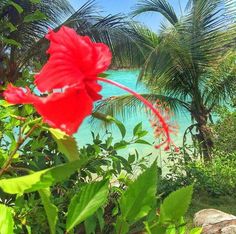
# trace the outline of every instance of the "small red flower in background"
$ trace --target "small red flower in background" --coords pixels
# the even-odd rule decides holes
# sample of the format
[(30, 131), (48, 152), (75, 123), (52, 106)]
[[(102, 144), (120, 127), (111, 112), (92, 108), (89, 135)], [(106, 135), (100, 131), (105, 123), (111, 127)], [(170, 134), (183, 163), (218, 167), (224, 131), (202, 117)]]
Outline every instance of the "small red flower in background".
[[(158, 108), (163, 118), (168, 125), (169, 129), (169, 133), (176, 135), (177, 135), (179, 127), (177, 123), (173, 120), (173, 116), (174, 116), (167, 104), (168, 103), (162, 102), (164, 101), (157, 100), (154, 105), (155, 108)], [(149, 120), (152, 127), (154, 130), (154, 137), (161, 140), (161, 141), (165, 141), (166, 137), (166, 134), (164, 130), (162, 125), (161, 125), (159, 120), (154, 116), (154, 118)], [(176, 152), (180, 151), (179, 150), (172, 142), (172, 146), (173, 145)], [(162, 144), (161, 142), (154, 147), (159, 148)], [(167, 147), (164, 149), (168, 150), (169, 148), (168, 144)]]
[[(76, 133), (84, 118), (92, 113), (93, 102), (99, 100), (102, 96), (98, 93), (102, 87), (96, 82), (101, 81), (114, 85), (132, 94), (146, 105), (152, 112), (155, 116), (163, 130), (164, 135), (166, 138), (162, 144), (167, 144), (166, 150), (172, 142), (170, 138), (170, 130), (168, 125), (159, 111), (148, 101), (140, 95), (127, 87), (113, 81), (99, 77), (99, 74), (105, 71), (110, 65), (112, 56), (110, 50), (105, 44), (92, 42), (90, 38), (86, 36), (80, 36), (72, 29), (64, 26), (57, 32), (50, 31), (45, 37), (50, 40), (50, 46), (48, 50), (50, 57), (48, 61), (44, 66), (39, 74), (35, 76), (35, 83), (40, 92), (49, 92), (50, 94), (45, 97), (36, 96), (30, 92), (29, 88), (20, 88), (9, 85), (3, 95), (7, 101), (14, 104), (33, 104), (37, 111), (43, 118), (44, 122), (55, 128), (58, 128), (70, 135)], [(54, 92), (59, 89), (63, 91), (60, 92)]]

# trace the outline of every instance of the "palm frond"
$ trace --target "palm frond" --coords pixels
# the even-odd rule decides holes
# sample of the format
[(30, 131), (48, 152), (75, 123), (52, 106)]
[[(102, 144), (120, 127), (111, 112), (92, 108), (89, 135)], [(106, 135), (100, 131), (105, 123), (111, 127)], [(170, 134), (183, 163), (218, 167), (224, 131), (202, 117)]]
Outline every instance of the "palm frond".
[(235, 97), (236, 79), (236, 55), (235, 50), (234, 52), (230, 52), (223, 57), (219, 64), (208, 71), (205, 75), (205, 82), (203, 94), (205, 103), (205, 105), (207, 105), (210, 111), (215, 105), (223, 104), (222, 103), (229, 99), (229, 97), (233, 99)]
[[(103, 100), (99, 102), (95, 110), (95, 112), (100, 112), (106, 115), (109, 115), (120, 118), (123, 120), (129, 119), (132, 115), (140, 115), (147, 114), (148, 117), (150, 113), (149, 111), (148, 113), (143, 103), (138, 100), (138, 99), (131, 95), (127, 94), (128, 95), (113, 96), (109, 98)], [(188, 108), (189, 108), (189, 105), (176, 98), (171, 97), (158, 94), (154, 94), (153, 93), (149, 94), (141, 94), (141, 95), (152, 103), (156, 103), (157, 99), (161, 103), (165, 103), (166, 106), (170, 107), (171, 110), (177, 114), (183, 107)]]
[(178, 22), (178, 18), (172, 6), (165, 0), (140, 0), (136, 5), (136, 6), (132, 13), (133, 16), (136, 16), (143, 13), (150, 12), (157, 12), (163, 15), (170, 23), (174, 25)]
[(235, 24), (232, 19), (235, 15), (236, 11), (228, 11), (227, 8), (232, 1), (214, 0), (196, 0), (192, 2), (192, 7), (190, 11), (187, 15), (184, 24), (185, 31), (190, 35), (189, 42), (191, 46), (192, 53), (195, 64), (201, 67), (203, 66), (207, 66), (211, 61), (215, 61), (221, 58), (222, 54), (226, 52), (229, 47), (235, 46), (236, 35)]
[[(54, 24), (49, 27), (55, 30), (59, 29), (63, 24), (65, 24), (69, 26), (75, 25), (77, 27), (81, 26), (81, 28), (91, 27), (92, 22), (94, 17), (97, 17), (96, 12), (96, 6), (95, 2), (92, 0), (87, 2), (83, 5), (76, 11), (72, 10), (72, 12), (69, 10), (67, 17), (63, 17), (63, 20), (61, 20)], [(28, 44), (23, 46), (24, 50), (21, 54), (21, 56), (18, 60), (19, 65), (20, 63), (20, 69), (29, 63), (30, 63), (30, 59), (34, 57), (35, 58), (43, 63), (47, 58), (46, 54), (45, 52), (49, 44), (47, 40), (46, 40), (44, 36), (47, 32), (48, 31), (48, 27), (47, 26), (41, 34), (34, 33), (36, 34), (35, 38), (32, 42)]]
[(191, 93), (192, 82), (191, 78), (195, 76), (194, 68), (192, 65), (192, 60), (190, 50), (187, 44), (183, 44), (180, 36), (178, 32), (174, 26), (172, 29), (165, 33), (165, 35), (160, 35), (160, 42), (154, 47), (144, 65), (140, 74), (139, 81), (145, 82), (149, 89), (153, 90), (156, 89), (161, 90), (165, 90), (165, 94), (169, 96), (174, 96), (186, 100), (187, 96)]
[[(144, 63), (148, 48), (144, 48), (142, 41), (145, 40), (154, 40), (154, 34), (149, 30), (137, 25), (136, 23), (128, 20), (126, 16), (118, 14), (116, 15), (109, 15), (105, 17), (98, 15), (99, 12), (94, 1), (90, 1), (85, 4), (73, 14), (64, 22), (60, 25), (55, 28), (57, 29), (62, 25), (66, 25), (72, 27), (81, 35), (87, 35), (91, 37), (93, 41), (98, 42), (102, 42), (108, 45), (113, 53), (113, 57), (112, 68), (116, 69), (119, 68), (137, 68)], [(39, 56), (42, 58), (46, 59), (45, 52), (44, 52), (48, 45), (47, 41), (43, 37), (29, 48), (22, 61), (22, 66), (24, 66), (29, 59), (34, 56)], [(147, 35), (142, 34), (141, 35), (141, 31), (145, 31)], [(152, 34), (153, 38), (150, 38)], [(149, 39), (148, 36), (148, 32), (149, 34)]]
[[(52, 1), (44, 0), (38, 2), (40, 3), (33, 3), (33, 1), (27, 0), (17, 0), (11, 2), (18, 5), (24, 11), (18, 12), (17, 8), (11, 4), (7, 4), (1, 7), (2, 17), (6, 17), (8, 22), (15, 26), (16, 29), (9, 33), (8, 32), (7, 38), (18, 42), (21, 46), (20, 48), (10, 45), (5, 45), (4, 51), (10, 51), (10, 60), (14, 62), (18, 66), (22, 65), (22, 63), (25, 59), (25, 55), (28, 51), (32, 51), (33, 46), (45, 35), (49, 28), (53, 28), (57, 25), (63, 22), (68, 15), (72, 14), (74, 11), (68, 0), (50, 0)], [(26, 20), (27, 16), (34, 14), (35, 12), (39, 12), (43, 17), (36, 20)]]

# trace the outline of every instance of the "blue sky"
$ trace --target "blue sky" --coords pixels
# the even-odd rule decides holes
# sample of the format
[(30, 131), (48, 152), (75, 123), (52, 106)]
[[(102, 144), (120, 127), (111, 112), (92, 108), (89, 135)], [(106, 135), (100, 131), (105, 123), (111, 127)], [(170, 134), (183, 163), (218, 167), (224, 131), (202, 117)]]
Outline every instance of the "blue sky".
[[(137, 2), (137, 0), (96, 0), (97, 5), (103, 10), (103, 15), (121, 13), (127, 14), (126, 13), (130, 12)], [(155, 13), (149, 13), (145, 14), (140, 15), (142, 16), (135, 17), (135, 20), (139, 21), (147, 25), (153, 29), (153, 30), (157, 31), (162, 20), (162, 18), (159, 14)], [(181, 13), (180, 9), (179, 2), (181, 2), (182, 9), (184, 9), (187, 2), (187, 0), (169, 0), (170, 3), (174, 8), (179, 15)], [(84, 4), (88, 0), (69, 0), (73, 6), (77, 9)]]

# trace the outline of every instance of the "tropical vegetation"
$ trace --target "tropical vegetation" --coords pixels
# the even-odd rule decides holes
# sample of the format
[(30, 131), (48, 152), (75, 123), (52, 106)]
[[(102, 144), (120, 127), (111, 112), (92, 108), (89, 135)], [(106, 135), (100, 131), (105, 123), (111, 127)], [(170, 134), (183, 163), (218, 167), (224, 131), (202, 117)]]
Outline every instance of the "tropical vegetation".
[[(233, 0), (189, 0), (185, 10), (179, 16), (167, 0), (139, 0), (129, 16), (117, 15), (104, 15), (97, 9), (95, 1), (89, 1), (76, 11), (68, 1), (56, 0), (0, 0), (0, 214), (0, 234), (27, 233), (85, 233), (124, 234), (128, 233), (169, 234), (200, 234), (203, 228), (192, 225), (193, 213), (205, 208), (216, 207), (235, 215), (236, 173), (235, 115), (236, 47), (236, 6)], [(140, 69), (138, 83), (145, 86), (147, 93), (140, 95), (131, 89), (113, 81), (106, 70), (111, 62), (110, 69)], [(104, 125), (103, 130), (91, 132), (91, 141), (84, 145), (73, 134), (89, 114)], [(177, 146), (171, 136), (177, 131), (172, 122), (172, 111), (176, 114), (184, 110), (191, 117), (192, 122), (183, 135), (183, 145)], [(154, 136), (160, 144), (155, 145), (146, 137), (151, 133), (144, 128), (142, 122), (135, 124), (131, 130), (121, 122), (121, 118), (138, 112), (149, 119), (154, 131)], [(135, 15), (153, 12), (161, 14), (165, 20), (161, 25), (158, 34), (135, 21)], [(131, 93), (102, 100), (99, 92), (102, 88), (97, 81), (112, 84)], [(156, 153), (145, 154), (138, 152), (139, 147), (153, 147)], [(161, 158), (158, 148), (165, 150), (163, 168), (158, 162)], [(108, 124), (112, 124), (119, 134), (119, 138), (111, 132)], [(92, 111), (94, 103), (99, 100), (99, 102)], [(189, 142), (189, 133), (193, 140)]]

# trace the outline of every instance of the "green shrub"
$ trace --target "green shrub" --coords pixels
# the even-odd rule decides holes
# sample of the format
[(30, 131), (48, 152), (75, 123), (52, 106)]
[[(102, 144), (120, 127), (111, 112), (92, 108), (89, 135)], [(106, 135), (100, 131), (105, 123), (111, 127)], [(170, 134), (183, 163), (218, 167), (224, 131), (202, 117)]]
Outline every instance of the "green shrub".
[(236, 152), (236, 133), (235, 135), (236, 129), (236, 112), (230, 112), (226, 109), (227, 110), (224, 109), (218, 112), (220, 119), (213, 125), (214, 139), (214, 145), (216, 149), (222, 151), (226, 153), (229, 153)]
[(217, 151), (213, 152), (213, 160), (207, 163), (201, 161), (199, 157), (194, 155), (190, 150), (182, 149), (179, 154), (172, 153), (167, 157), (168, 172), (162, 179), (161, 185), (160, 192), (166, 194), (181, 187), (194, 183), (195, 185), (195, 190), (198, 194), (200, 192), (207, 193), (212, 196), (216, 196), (227, 195), (234, 196), (236, 193), (236, 153), (225, 153)]

